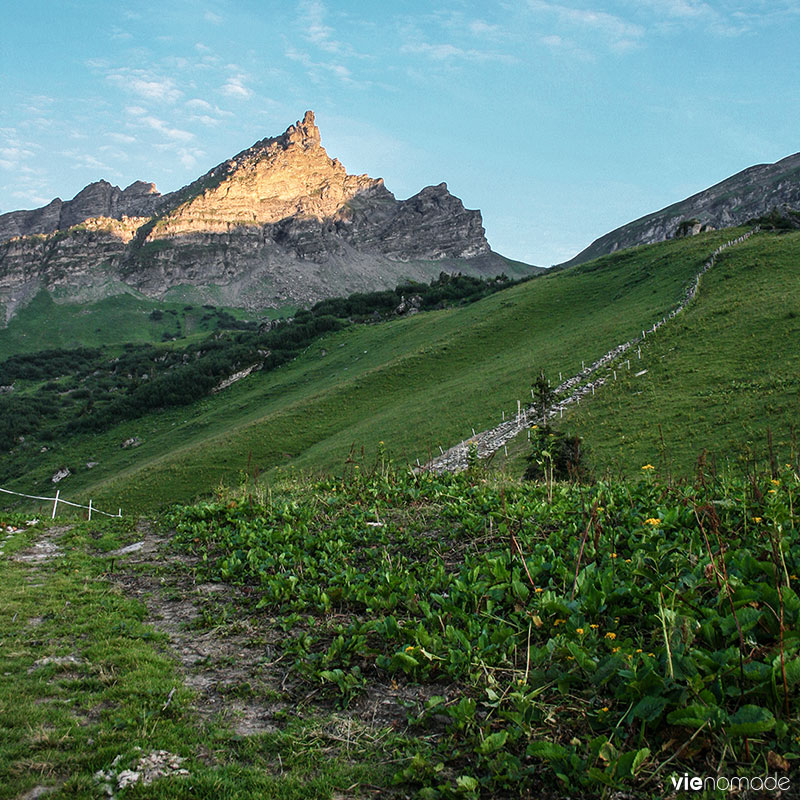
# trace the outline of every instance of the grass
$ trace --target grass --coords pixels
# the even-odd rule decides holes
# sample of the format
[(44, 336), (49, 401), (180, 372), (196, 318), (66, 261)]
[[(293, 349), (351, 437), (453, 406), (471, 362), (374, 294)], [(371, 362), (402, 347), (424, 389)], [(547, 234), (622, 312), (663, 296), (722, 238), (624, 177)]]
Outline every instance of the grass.
[[(134, 767), (143, 754), (164, 750), (181, 757), (189, 776), (164, 778), (147, 787), (137, 785), (117, 793), (118, 797), (167, 798), (329, 798), (355, 784), (388, 783), (390, 773), (369, 738), (354, 736), (353, 748), (364, 757), (356, 764), (326, 732), (331, 716), (326, 710), (304, 716), (292, 710), (278, 731), (245, 738), (234, 733), (221, 718), (200, 715), (194, 693), (185, 687), (173, 653), (168, 649), (166, 637), (148, 625), (145, 604), (129, 596), (111, 578), (110, 571), (124, 559), (113, 559), (107, 554), (139, 536), (130, 523), (118, 520), (75, 525), (67, 529), (25, 526), (23, 518), (4, 516), (4, 524), (15, 522), (23, 528), (6, 542), (0, 560), (0, 611), (3, 621), (0, 697), (0, 799), (10, 800), (40, 785), (56, 788), (53, 798), (95, 798), (104, 793), (98, 770), (112, 775), (112, 785), (123, 769)], [(23, 563), (12, 559), (42, 537), (56, 543), (61, 550), (51, 562)], [(168, 578), (174, 580), (181, 571), (171, 567)]]
[[(126, 343), (149, 343), (161, 342), (165, 336), (190, 339), (208, 335), (214, 328), (214, 319), (202, 319), (209, 316), (208, 311), (198, 304), (188, 308), (183, 297), (172, 302), (162, 303), (129, 293), (119, 294), (91, 303), (56, 303), (49, 293), (42, 289), (0, 332), (0, 360), (19, 353), (30, 353), (45, 349), (107, 346), (118, 347)], [(239, 309), (221, 309), (240, 319), (250, 319), (254, 316)], [(159, 320), (150, 318), (153, 311), (163, 312)]]
[(590, 402), (583, 402), (564, 423), (585, 438), (592, 450), (596, 467), (634, 475), (644, 463), (653, 463), (665, 474), (691, 474), (700, 452), (706, 451), (708, 462), (721, 470), (745, 471), (747, 462), (768, 460), (770, 434), (775, 460), (782, 463), (798, 454), (793, 432), (800, 415), (800, 352), (794, 345), (800, 334), (800, 233), (760, 234), (722, 254), (714, 268), (703, 278), (700, 293), (689, 309), (644, 343), (641, 361), (634, 357), (630, 371), (623, 365), (617, 369), (618, 381), (607, 383)]
[[(62, 490), (131, 510), (151, 508), (197, 496), (222, 482), (235, 483), (243, 470), (308, 469), (314, 471), (340, 469), (352, 447), (374, 453), (381, 440), (399, 457), (424, 460), (432, 453), (497, 422), (528, 394), (530, 383), (539, 367), (568, 376), (619, 342), (628, 339), (675, 304), (711, 249), (731, 236), (729, 232), (718, 232), (625, 252), (570, 270), (546, 275), (468, 306), (345, 330), (317, 342), (292, 363), (267, 374), (254, 375), (218, 395), (181, 410), (152, 415), (99, 436), (56, 443), (46, 455), (25, 450), (25, 478), (8, 487), (30, 492), (32, 483), (41, 489), (64, 461), (76, 467)], [(134, 451), (120, 450), (120, 442), (137, 435), (144, 443)], [(82, 467), (89, 460), (101, 462), (92, 471)]]
[(250, 487), (172, 514), (177, 543), (200, 561), (200, 575), (242, 586), (281, 630), (276, 647), (291, 670), (295, 695), (324, 693), (347, 710), (373, 694), (423, 699), (408, 717), (412, 758), (401, 763), (394, 780), (419, 798), (494, 797), (607, 797), (620, 790), (633, 799), (668, 795), (671, 775), (763, 775), (766, 770), (796, 782), (800, 731), (796, 694), (800, 685), (795, 504), (800, 480), (794, 470), (754, 483), (716, 481), (675, 489), (653, 479), (550, 488), (488, 479), (480, 472), (441, 477), (395, 472), (384, 453), (374, 472), (363, 465), (346, 478), (295, 484), (269, 495)]
[[(797, 520), (798, 473), (784, 468), (776, 479), (707, 480), (694, 486), (669, 487), (647, 472), (640, 481), (528, 486), (476, 470), (457, 476), (411, 475), (382, 453), (375, 468), (356, 464), (345, 478), (287, 481), (268, 490), (251, 484), (139, 525), (125, 519), (27, 527), (23, 517), (4, 515), (0, 562), (0, 613), (5, 621), (0, 659), (0, 799), (9, 800), (37, 787), (54, 787), (53, 798), (94, 798), (144, 755), (164, 750), (181, 758), (186, 773), (118, 790), (119, 799), (262, 798), (412, 797), (423, 799), (510, 797), (586, 800), (622, 792), (633, 800), (667, 795), (675, 775), (774, 775), (796, 785), (800, 758)], [(270, 731), (233, 730), (232, 709), (275, 704)], [(153, 542), (152, 523), (170, 535), (151, 556), (130, 564), (115, 550), (136, 541)], [(193, 616), (175, 616), (175, 604), (193, 606)], [(48, 549), (49, 561), (22, 560)]]

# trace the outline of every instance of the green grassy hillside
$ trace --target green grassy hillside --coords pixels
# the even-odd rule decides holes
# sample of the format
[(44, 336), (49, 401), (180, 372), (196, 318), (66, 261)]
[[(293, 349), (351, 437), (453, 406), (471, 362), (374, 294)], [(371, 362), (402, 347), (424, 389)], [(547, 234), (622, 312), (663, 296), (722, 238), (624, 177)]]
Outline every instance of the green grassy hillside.
[[(243, 469), (271, 470), (292, 467), (315, 470), (341, 469), (353, 445), (372, 454), (381, 440), (400, 458), (419, 459), (496, 422), (526, 397), (532, 376), (542, 366), (554, 376), (571, 374), (619, 342), (629, 338), (674, 306), (710, 251), (731, 236), (730, 232), (715, 233), (620, 253), (580, 267), (540, 277), (466, 307), (422, 314), (381, 324), (352, 327), (318, 341), (293, 362), (269, 373), (257, 374), (190, 407), (154, 414), (95, 436), (52, 442), (47, 453), (38, 453), (35, 441), (22, 446), (10, 457), (20, 459), (19, 479), (9, 488), (45, 490), (54, 471), (67, 465), (73, 474), (61, 485), (62, 493), (89, 496), (124, 509), (141, 509), (195, 497), (223, 481), (236, 481)], [(121, 443), (133, 435), (143, 440), (139, 448), (122, 450)], [(99, 462), (91, 471), (84, 464)]]
[[(699, 295), (684, 313), (649, 338), (632, 370), (618, 369), (618, 382), (607, 383), (590, 402), (583, 402), (570, 418), (569, 427), (584, 436), (592, 448), (595, 465), (634, 474), (647, 462), (674, 473), (690, 473), (698, 455), (706, 449), (709, 464), (740, 471), (747, 460), (769, 458), (768, 428), (772, 436), (775, 459), (788, 460), (797, 449), (791, 429), (800, 421), (800, 256), (800, 233), (781, 234), (761, 234), (724, 252), (713, 269), (703, 279)], [(636, 378), (635, 373), (644, 369), (648, 372)]]
[[(163, 303), (131, 294), (118, 294), (91, 304), (57, 303), (47, 291), (41, 290), (4, 328), (0, 328), (0, 360), (16, 354), (34, 352), (47, 349), (110, 346), (128, 343), (151, 343), (206, 335), (215, 329), (219, 311), (239, 319), (252, 319), (252, 315), (237, 309), (212, 308), (180, 302)], [(273, 315), (292, 313), (294, 309), (282, 309)], [(260, 316), (269, 316), (268, 311)]]

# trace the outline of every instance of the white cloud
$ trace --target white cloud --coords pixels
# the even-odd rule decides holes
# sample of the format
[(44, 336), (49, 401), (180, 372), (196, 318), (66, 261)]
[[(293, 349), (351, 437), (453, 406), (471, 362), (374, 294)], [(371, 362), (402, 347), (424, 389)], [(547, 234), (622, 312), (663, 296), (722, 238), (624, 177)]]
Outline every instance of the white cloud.
[(334, 30), (324, 22), (327, 12), (325, 6), (321, 0), (301, 0), (300, 6), (301, 14), (301, 21), (304, 27), (306, 40), (323, 50), (329, 53), (340, 55), (352, 52), (350, 46), (334, 38)]
[(186, 107), (194, 110), (203, 111), (210, 111), (214, 108), (210, 103), (202, 99), (198, 98), (192, 98), (185, 103)]
[(206, 11), (204, 15), (204, 19), (209, 22), (213, 24), (217, 25), (221, 24), (224, 20), (222, 16), (211, 11)]
[(105, 76), (108, 81), (144, 99), (154, 102), (171, 104), (176, 102), (183, 94), (172, 78), (157, 76), (145, 70), (126, 68), (119, 68), (112, 71)]
[(494, 61), (510, 63), (517, 60), (508, 54), (480, 50), (472, 48), (461, 48), (449, 43), (432, 43), (419, 41), (405, 44), (401, 48), (401, 52), (422, 55), (438, 61), (444, 61), (454, 59), (464, 59), (474, 61)]
[(645, 34), (645, 28), (638, 24), (630, 22), (621, 17), (602, 10), (575, 8), (545, 0), (528, 0), (528, 6), (532, 11), (553, 16), (560, 24), (579, 32), (585, 32), (602, 40), (604, 44), (612, 50), (621, 52), (638, 47)]
[(201, 150), (190, 150), (182, 147), (178, 152), (178, 157), (181, 164), (187, 169), (193, 169), (197, 164), (199, 159), (205, 156), (205, 152)]
[(60, 154), (65, 158), (72, 169), (87, 169), (108, 174), (109, 173), (115, 173), (112, 167), (97, 159), (95, 155), (86, 153), (76, 150), (65, 150)]
[(308, 72), (310, 78), (316, 82), (320, 82), (325, 76), (325, 72), (347, 84), (355, 86), (365, 84), (358, 84), (353, 80), (351, 70), (344, 65), (337, 62), (327, 61), (318, 61), (314, 59), (305, 52), (298, 51), (293, 48), (288, 48), (285, 53), (286, 57), (303, 65)]
[(161, 134), (174, 141), (188, 142), (194, 138), (194, 134), (188, 131), (173, 127), (161, 119), (148, 115), (140, 118), (142, 123)]
[(23, 160), (33, 156), (33, 152), (28, 150), (17, 147), (0, 147), (0, 167), (10, 170), (17, 170)]
[(477, 19), (472, 21), (467, 25), (471, 33), (476, 36), (494, 36), (500, 33), (501, 29), (499, 25), (490, 24), (482, 20)]
[(125, 109), (126, 113), (135, 116), (139, 116), (143, 115), (147, 113), (146, 109), (140, 106), (126, 106)]
[(137, 141), (136, 137), (121, 133), (116, 132), (108, 134), (108, 138), (118, 143), (123, 144), (131, 144)]
[(244, 83), (248, 76), (240, 75), (236, 75), (228, 78), (226, 82), (221, 89), (223, 93), (230, 97), (241, 99), (249, 99), (253, 94), (252, 90), (245, 86)]

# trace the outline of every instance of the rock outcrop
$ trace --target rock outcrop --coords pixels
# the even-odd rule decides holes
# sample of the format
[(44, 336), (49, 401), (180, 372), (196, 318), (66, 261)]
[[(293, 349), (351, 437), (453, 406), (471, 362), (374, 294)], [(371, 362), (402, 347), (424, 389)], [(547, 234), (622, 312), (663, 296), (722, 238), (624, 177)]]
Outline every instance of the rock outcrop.
[(122, 291), (136, 291), (157, 299), (174, 297), (255, 309), (309, 303), (325, 297), (389, 287), (404, 279), (429, 280), (443, 271), (489, 276), (515, 271), (514, 265), (492, 251), (486, 239), (479, 211), (469, 210), (441, 184), (428, 187), (406, 200), (398, 201), (379, 178), (351, 174), (324, 150), (312, 111), (279, 136), (261, 140), (177, 192), (161, 196), (152, 184), (136, 182), (123, 191), (104, 181), (93, 182), (68, 203), (57, 199), (42, 209), (0, 215), (0, 294), (7, 320), (41, 288), (56, 292), (58, 299), (83, 301)]
[(620, 227), (602, 236), (573, 258), (559, 266), (570, 266), (632, 246), (655, 243), (680, 235), (739, 225), (768, 214), (775, 208), (787, 208), (800, 209), (800, 152), (773, 163), (753, 166), (713, 186), (686, 199)]
[(150, 217), (169, 200), (169, 196), (162, 196), (156, 189), (155, 184), (136, 181), (123, 190), (103, 180), (88, 185), (71, 200), (65, 202), (57, 197), (43, 208), (27, 211), (15, 211), (0, 215), (0, 242), (19, 236), (38, 234), (48, 234), (77, 225), (88, 219), (100, 217), (119, 219), (126, 217)]

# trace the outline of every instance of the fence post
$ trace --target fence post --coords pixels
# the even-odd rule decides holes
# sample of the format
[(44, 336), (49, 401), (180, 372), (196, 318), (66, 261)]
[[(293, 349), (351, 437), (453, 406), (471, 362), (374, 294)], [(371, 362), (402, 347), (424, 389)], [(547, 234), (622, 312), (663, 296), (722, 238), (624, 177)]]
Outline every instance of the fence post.
[(88, 512), (88, 520), (91, 521), (92, 515), (92, 500), (91, 497), (89, 501)]
[(121, 508), (118, 509), (118, 514), (117, 516), (121, 518)]
[(57, 490), (56, 495), (54, 499), (54, 504), (51, 519), (54, 519), (56, 516), (57, 507), (60, 493), (60, 490)]

